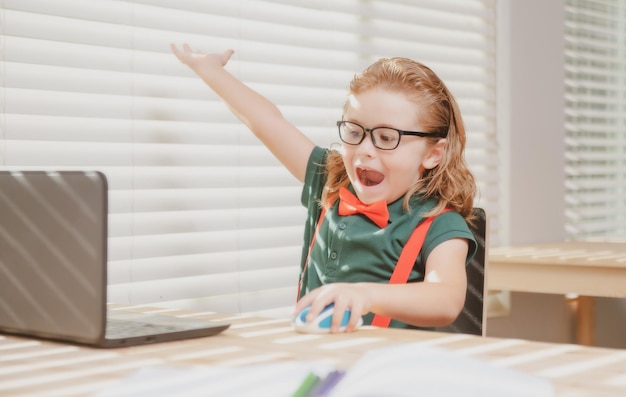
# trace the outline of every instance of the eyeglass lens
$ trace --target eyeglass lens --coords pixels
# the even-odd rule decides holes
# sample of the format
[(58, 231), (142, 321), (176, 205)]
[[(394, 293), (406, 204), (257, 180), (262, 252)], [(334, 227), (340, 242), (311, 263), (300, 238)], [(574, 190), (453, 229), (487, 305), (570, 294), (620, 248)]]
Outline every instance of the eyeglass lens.
[[(400, 140), (400, 132), (394, 129), (382, 127), (377, 127), (369, 131), (374, 145), (380, 149), (387, 150), (395, 149), (398, 145)], [(346, 143), (352, 145), (359, 145), (365, 138), (366, 130), (358, 124), (343, 121), (339, 125), (339, 132), (341, 140)]]

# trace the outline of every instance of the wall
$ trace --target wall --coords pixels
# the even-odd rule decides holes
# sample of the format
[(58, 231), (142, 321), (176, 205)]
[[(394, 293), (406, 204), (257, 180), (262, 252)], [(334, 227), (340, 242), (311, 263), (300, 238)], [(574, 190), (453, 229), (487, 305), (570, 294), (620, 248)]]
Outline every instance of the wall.
[[(564, 207), (565, 185), (565, 144), (564, 29), (565, 9), (564, 0), (499, 0), (499, 31), (499, 101), (499, 127), (504, 158), (508, 160), (501, 172), (506, 185), (501, 204), (507, 216), (503, 225), (505, 244), (527, 244), (562, 240), (566, 238)], [(574, 303), (559, 295), (511, 293), (511, 310), (508, 316), (488, 319), (487, 335), (556, 342), (571, 343), (575, 341)], [(626, 304), (623, 299), (598, 299), (596, 306), (596, 343), (601, 346), (614, 347), (626, 347), (626, 341), (624, 337)]]

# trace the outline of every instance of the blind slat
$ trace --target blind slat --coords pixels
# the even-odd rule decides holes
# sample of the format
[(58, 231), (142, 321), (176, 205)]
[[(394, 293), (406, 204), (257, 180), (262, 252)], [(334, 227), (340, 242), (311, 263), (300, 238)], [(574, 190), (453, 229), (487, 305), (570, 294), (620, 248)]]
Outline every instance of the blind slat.
[(170, 53), (169, 43), (189, 42), (206, 51), (237, 50), (227, 67), (231, 73), (276, 103), (283, 114), (322, 147), (339, 142), (335, 122), (340, 116), (350, 78), (380, 56), (405, 56), (426, 63), (440, 75), (458, 100), (468, 132), (467, 158), (479, 181), (481, 196), (477, 204), (490, 212), (490, 231), (497, 237), (499, 225), (499, 147), (496, 127), (495, 0), (407, 1), (347, 1), (335, 2), (244, 0), (235, 2), (216, 0), (119, 0), (5, 0), (0, 2), (3, 14), (2, 47), (2, 87), (0, 145), (0, 166), (4, 169), (96, 169), (105, 173), (109, 183), (109, 300), (129, 304), (157, 303), (164, 306), (223, 311), (281, 310), (294, 302), (306, 210), (300, 204), (301, 186), (219, 99)]

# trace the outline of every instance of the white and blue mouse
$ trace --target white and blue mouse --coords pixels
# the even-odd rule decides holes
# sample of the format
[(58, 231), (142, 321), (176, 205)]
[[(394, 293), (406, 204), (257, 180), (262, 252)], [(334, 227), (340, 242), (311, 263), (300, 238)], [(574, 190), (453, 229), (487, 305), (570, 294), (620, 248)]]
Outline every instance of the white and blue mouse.
[[(329, 333), (331, 325), (334, 308), (334, 304), (330, 304), (323, 309), (314, 320), (307, 322), (306, 317), (310, 310), (310, 306), (303, 309), (293, 320), (293, 324), (296, 331), (306, 333)], [(341, 333), (344, 332), (349, 321), (351, 312), (347, 309), (344, 313), (339, 329)], [(360, 318), (357, 324), (357, 328), (361, 326), (363, 322), (361, 318)]]

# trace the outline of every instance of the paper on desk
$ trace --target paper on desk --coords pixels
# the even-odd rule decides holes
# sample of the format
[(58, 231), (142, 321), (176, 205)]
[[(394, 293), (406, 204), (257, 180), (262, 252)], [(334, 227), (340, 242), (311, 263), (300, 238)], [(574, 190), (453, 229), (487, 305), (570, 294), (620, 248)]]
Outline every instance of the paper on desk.
[(464, 356), (460, 354), (415, 343), (379, 349), (367, 353), (355, 364), (332, 392), (329, 397), (372, 397), (376, 396), (397, 397), (421, 396), (438, 397), (460, 396), (467, 397), (553, 397), (555, 393), (550, 382), (544, 379), (509, 369), (498, 367), (487, 362)]
[[(363, 355), (351, 368), (331, 393), (329, 397), (407, 397), (412, 396), (447, 397), (452, 396), (475, 397), (554, 397), (553, 387), (547, 380), (510, 369), (498, 367), (485, 361), (441, 349), (425, 346), (415, 343), (377, 349)], [(333, 369), (329, 364), (321, 362), (286, 362), (238, 367), (213, 367), (205, 366), (189, 368), (165, 367), (151, 367), (145, 368), (106, 389), (96, 393), (91, 397), (191, 397), (218, 396), (257, 397), (261, 396), (284, 397), (292, 396), (308, 373), (315, 372), (321, 375)]]
[(211, 367), (205, 366), (189, 368), (169, 367), (146, 367), (129, 376), (123, 380), (108, 387), (92, 395), (94, 397), (195, 397), (218, 396), (257, 397), (261, 396), (290, 397), (310, 371), (314, 371), (323, 374), (331, 371), (332, 367), (323, 363), (284, 362), (240, 367)]

